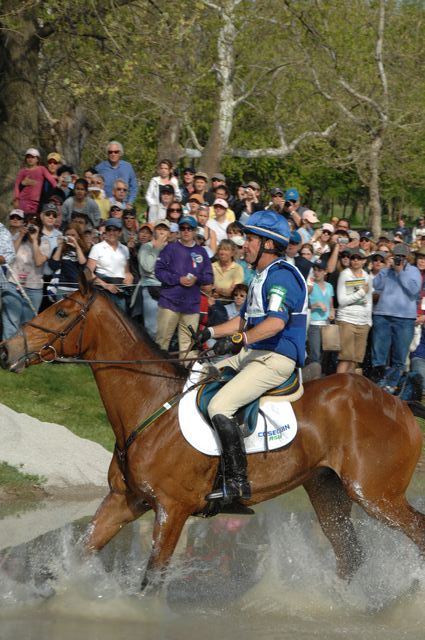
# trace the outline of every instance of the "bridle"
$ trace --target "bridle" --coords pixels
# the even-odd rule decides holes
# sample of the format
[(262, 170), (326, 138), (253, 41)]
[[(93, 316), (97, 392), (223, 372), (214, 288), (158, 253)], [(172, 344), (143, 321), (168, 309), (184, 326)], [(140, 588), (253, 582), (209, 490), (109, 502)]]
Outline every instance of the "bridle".
[[(80, 306), (80, 310), (76, 317), (71, 320), (61, 331), (42, 326), (32, 321), (26, 322), (21, 328), (24, 344), (24, 355), (16, 361), (16, 363), (23, 359), (25, 360), (25, 366), (29, 365), (32, 358), (36, 356), (43, 362), (50, 362), (52, 359), (47, 357), (53, 355), (53, 359), (64, 357), (64, 340), (79, 323), (81, 325), (76, 345), (78, 350), (77, 359), (82, 355), (82, 346), (86, 315), (96, 298), (98, 293), (95, 289), (87, 302), (82, 302), (74, 298), (68, 299)], [(48, 334), (52, 334), (52, 338), (45, 343), (38, 352), (30, 352), (28, 349), (28, 343), (25, 331), (26, 327), (31, 327)], [(60, 341), (60, 346), (59, 351), (55, 345), (56, 341)]]

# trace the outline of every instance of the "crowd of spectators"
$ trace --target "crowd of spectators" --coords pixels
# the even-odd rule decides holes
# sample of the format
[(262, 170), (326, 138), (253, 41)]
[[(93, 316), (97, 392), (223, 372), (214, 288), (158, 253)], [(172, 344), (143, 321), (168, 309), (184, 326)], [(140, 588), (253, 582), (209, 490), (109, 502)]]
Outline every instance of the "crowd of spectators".
[[(146, 206), (137, 212), (138, 182), (132, 165), (123, 159), (124, 150), (120, 142), (112, 141), (106, 146), (107, 159), (79, 174), (56, 152), (49, 153), (45, 167), (37, 148), (28, 149), (15, 183), (13, 208), (9, 214), (9, 229), (0, 223), (0, 275), (3, 340), (15, 334), (21, 325), (51, 303), (77, 289), (80, 269), (91, 268), (95, 281), (122, 311), (137, 320), (162, 349), (178, 349), (183, 356), (191, 345), (190, 328), (217, 324), (238, 314), (255, 273), (244, 259), (244, 225), (255, 212), (271, 209), (286, 217), (292, 230), (285, 258), (299, 269), (307, 283), (309, 294), (309, 316), (307, 361), (319, 367), (319, 374), (361, 371), (391, 392), (395, 390), (406, 367), (425, 375), (425, 337), (422, 332), (425, 319), (425, 217), (420, 217), (411, 229), (405, 216), (400, 216), (395, 228), (375, 239), (370, 229), (352, 230), (348, 218), (322, 220), (309, 208), (302, 205), (298, 189), (274, 187), (267, 194), (257, 181), (248, 181), (232, 193), (222, 173), (210, 175), (187, 166), (178, 175), (169, 159), (161, 159), (144, 195)], [(337, 323), (342, 347), (337, 353), (322, 352), (322, 327)]]

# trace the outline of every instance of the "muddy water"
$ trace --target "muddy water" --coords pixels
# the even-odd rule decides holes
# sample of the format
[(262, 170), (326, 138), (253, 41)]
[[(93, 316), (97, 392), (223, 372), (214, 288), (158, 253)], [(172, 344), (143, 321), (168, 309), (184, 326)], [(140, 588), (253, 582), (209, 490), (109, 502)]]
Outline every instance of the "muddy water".
[[(0, 588), (0, 640), (129, 640), (135, 638), (158, 640), (226, 639), (239, 640), (310, 639), (423, 640), (425, 624), (425, 566), (420, 562), (416, 548), (401, 535), (377, 524), (356, 511), (356, 527), (366, 552), (366, 562), (351, 583), (347, 585), (336, 578), (333, 554), (301, 492), (294, 493), (261, 506), (254, 517), (219, 516), (209, 522), (192, 518), (186, 527), (161, 596), (139, 596), (139, 587), (149, 551), (151, 519), (148, 515), (123, 531), (99, 556), (84, 562), (80, 559), (78, 542), (87, 523), (87, 513), (93, 510), (93, 503), (73, 503), (69, 510), (74, 521), (66, 523), (62, 503), (49, 502), (34, 510), (4, 515), (0, 521)], [(425, 500), (417, 495), (411, 502), (425, 512)]]

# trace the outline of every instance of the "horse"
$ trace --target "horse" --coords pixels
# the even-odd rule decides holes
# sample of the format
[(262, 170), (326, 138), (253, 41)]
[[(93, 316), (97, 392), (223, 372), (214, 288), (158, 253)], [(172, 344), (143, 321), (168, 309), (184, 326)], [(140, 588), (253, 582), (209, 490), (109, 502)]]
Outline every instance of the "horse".
[[(0, 344), (0, 360), (3, 368), (18, 372), (30, 365), (62, 359), (82, 359), (90, 365), (117, 441), (108, 472), (109, 492), (95, 513), (83, 540), (87, 552), (99, 551), (126, 525), (152, 509), (155, 514), (151, 550), (141, 588), (159, 589), (188, 516), (202, 513), (206, 506), (205, 496), (211, 491), (219, 466), (219, 457), (204, 455), (186, 442), (179, 429), (176, 400), (182, 392), (187, 370), (164, 356), (152, 340), (139, 330), (99, 291), (84, 277), (78, 291), (51, 306), (21, 328), (18, 334)], [(422, 556), (425, 552), (425, 516), (408, 504), (405, 494), (422, 450), (422, 433), (408, 404), (384, 391), (364, 377), (354, 374), (337, 374), (305, 383), (304, 395), (292, 405), (299, 425), (297, 437), (282, 449), (248, 455), (248, 474), (253, 496), (242, 504), (248, 507), (273, 498), (302, 485), (307, 493), (323, 531), (334, 551), (338, 576), (349, 581), (362, 564), (363, 552), (350, 516), (353, 502), (359, 504), (367, 514), (402, 532), (416, 544)]]

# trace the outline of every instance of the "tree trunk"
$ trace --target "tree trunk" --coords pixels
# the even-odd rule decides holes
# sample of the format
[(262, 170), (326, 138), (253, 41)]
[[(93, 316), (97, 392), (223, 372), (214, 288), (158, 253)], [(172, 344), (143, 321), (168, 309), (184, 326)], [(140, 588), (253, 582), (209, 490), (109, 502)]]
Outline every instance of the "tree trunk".
[(373, 236), (377, 239), (381, 233), (382, 212), (380, 199), (379, 158), (382, 145), (382, 136), (377, 134), (370, 145), (369, 156), (369, 182), (368, 186), (369, 190), (369, 202), (371, 225)]
[[(39, 146), (37, 89), (39, 42), (29, 10), (19, 12), (19, 27), (15, 30), (0, 30), (0, 156), (3, 160), (0, 164), (0, 218), (4, 217), (12, 204), (14, 183), (18, 170), (22, 166), (26, 148)], [(3, 13), (16, 8), (16, 1), (3, 2)]]
[(166, 158), (172, 161), (174, 165), (184, 156), (184, 149), (179, 143), (181, 124), (174, 114), (163, 114), (161, 118), (159, 129), (158, 150), (158, 162), (162, 159)]

